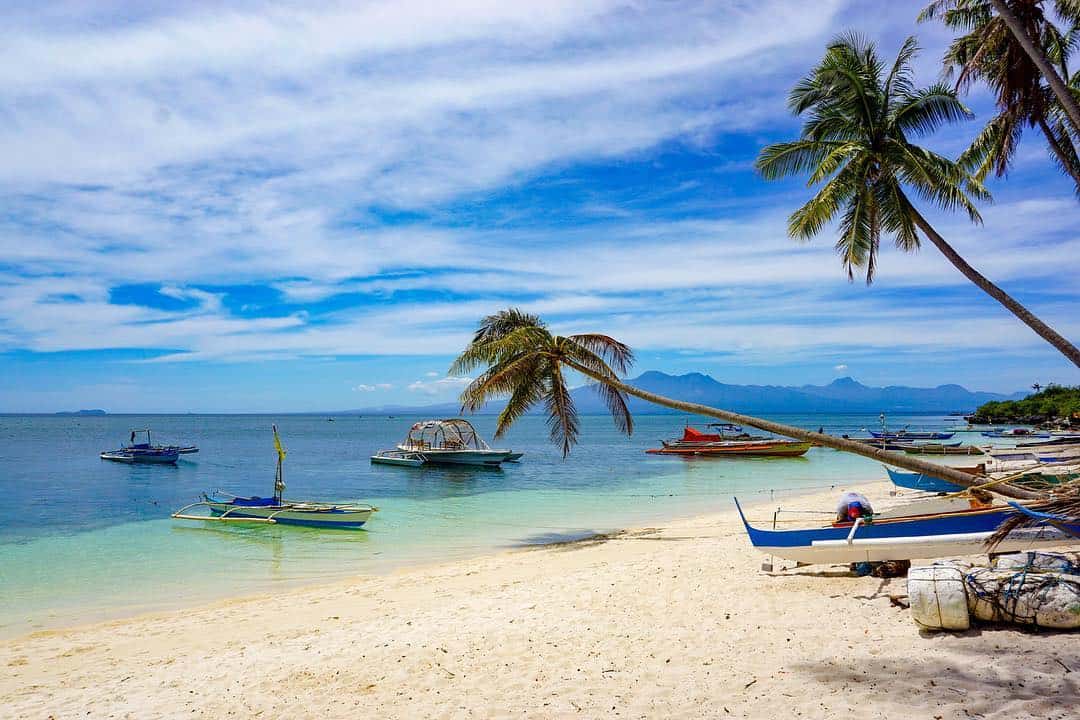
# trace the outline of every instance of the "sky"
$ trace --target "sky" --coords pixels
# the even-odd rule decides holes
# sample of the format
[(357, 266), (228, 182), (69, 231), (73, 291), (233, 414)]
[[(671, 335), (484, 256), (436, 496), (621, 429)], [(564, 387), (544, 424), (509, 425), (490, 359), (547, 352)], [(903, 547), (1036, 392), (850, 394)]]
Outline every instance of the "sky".
[[(633, 0), (313, 2), (14, 2), (0, 8), (0, 406), (0, 412), (43, 412), (90, 407), (117, 411), (312, 411), (450, 401), (467, 381), (445, 373), (482, 316), (513, 305), (542, 315), (557, 333), (605, 331), (635, 348), (638, 371), (705, 372), (724, 382), (802, 385), (850, 375), (869, 385), (958, 383), (973, 389), (1012, 392), (1038, 382), (1080, 383), (1076, 368), (962, 276), (929, 244), (915, 255), (884, 249), (874, 285), (848, 281), (833, 248), (833, 229), (806, 243), (787, 238), (786, 217), (811, 196), (804, 179), (766, 183), (752, 168), (762, 146), (798, 136), (799, 121), (786, 108), (786, 95), (840, 31), (858, 30), (892, 56), (905, 36), (916, 33), (924, 50), (915, 63), (920, 84), (936, 81), (948, 30), (915, 22), (921, 3)], [(1008, 178), (989, 183), (995, 201), (982, 207), (983, 226), (925, 207), (931, 222), (970, 262), (1066, 336), (1080, 341), (1080, 204), (1030, 131)], [(978, 89), (965, 98), (978, 117), (920, 140), (939, 152), (956, 156), (994, 110)]]

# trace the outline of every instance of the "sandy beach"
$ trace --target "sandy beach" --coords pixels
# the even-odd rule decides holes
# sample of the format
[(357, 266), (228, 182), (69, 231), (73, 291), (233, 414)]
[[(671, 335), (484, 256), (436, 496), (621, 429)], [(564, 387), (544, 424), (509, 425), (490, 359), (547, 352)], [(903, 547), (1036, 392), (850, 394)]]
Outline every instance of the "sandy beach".
[[(284, 593), (28, 636), (0, 643), (0, 716), (16, 718), (279, 717), (350, 718), (369, 713), (389, 718), (548, 717), (1069, 718), (1080, 698), (1080, 644), (1075, 635), (984, 628), (959, 635), (923, 635), (888, 595), (906, 593), (905, 581), (850, 577), (842, 567), (808, 567), (765, 573), (731, 511), (564, 545), (510, 551), (475, 559)], [(819, 507), (836, 497), (836, 490), (784, 501), (787, 506)], [(776, 502), (755, 505), (750, 517), (767, 518)], [(887, 496), (887, 486), (861, 484), (874, 498)]]

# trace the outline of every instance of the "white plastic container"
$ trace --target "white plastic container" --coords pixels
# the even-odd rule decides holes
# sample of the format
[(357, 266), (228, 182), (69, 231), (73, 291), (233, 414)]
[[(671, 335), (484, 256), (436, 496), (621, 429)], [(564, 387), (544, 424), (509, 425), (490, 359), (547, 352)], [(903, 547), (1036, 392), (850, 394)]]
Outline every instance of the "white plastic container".
[(912, 567), (909, 572), (907, 586), (912, 618), (921, 627), (932, 630), (964, 631), (970, 628), (970, 621), (967, 593), (964, 578), (964, 571), (957, 567), (946, 565), (932, 565), (920, 567)]

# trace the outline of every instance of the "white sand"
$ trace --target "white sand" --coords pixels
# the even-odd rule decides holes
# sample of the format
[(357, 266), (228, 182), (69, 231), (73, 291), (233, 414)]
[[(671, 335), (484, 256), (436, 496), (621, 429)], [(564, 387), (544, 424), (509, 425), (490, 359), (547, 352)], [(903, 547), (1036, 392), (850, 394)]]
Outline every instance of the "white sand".
[[(303, 718), (629, 717), (634, 718), (770, 717), (775, 718), (1080, 718), (1080, 636), (985, 628), (962, 635), (920, 636), (907, 611), (891, 606), (888, 595), (905, 593), (905, 581), (849, 577), (837, 566), (764, 574), (733, 512), (625, 533), (609, 540), (521, 551), (264, 597), (30, 636), (0, 643), (0, 718), (288, 717)], [(836, 496), (834, 491), (799, 501), (803, 507), (822, 507)], [(760, 508), (755, 515), (764, 521), (770, 509)]]

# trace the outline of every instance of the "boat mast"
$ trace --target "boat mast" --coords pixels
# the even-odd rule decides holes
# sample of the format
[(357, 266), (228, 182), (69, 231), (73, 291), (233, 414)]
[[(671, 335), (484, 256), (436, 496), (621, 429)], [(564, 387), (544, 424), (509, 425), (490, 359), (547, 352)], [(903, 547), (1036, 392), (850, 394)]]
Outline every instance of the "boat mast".
[(283, 462), (286, 452), (281, 443), (278, 434), (276, 425), (272, 425), (274, 440), (274, 444), (278, 455), (274, 489), (274, 500), (277, 505), (282, 505), (282, 496), (285, 486), (283, 475)]

